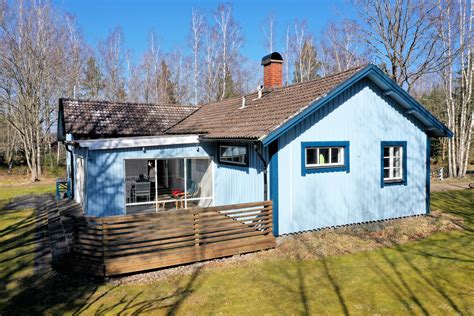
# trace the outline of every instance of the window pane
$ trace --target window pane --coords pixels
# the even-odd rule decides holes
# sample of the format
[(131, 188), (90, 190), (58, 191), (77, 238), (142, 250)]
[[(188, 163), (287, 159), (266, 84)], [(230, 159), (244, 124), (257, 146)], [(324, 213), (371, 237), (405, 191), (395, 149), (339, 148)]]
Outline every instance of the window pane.
[(317, 155), (317, 151), (316, 148), (307, 148), (306, 151), (306, 164), (309, 165), (315, 164), (317, 163), (316, 159)]
[(390, 155), (390, 147), (384, 147), (384, 157), (389, 157)]
[[(156, 172), (154, 160), (135, 159), (137, 160), (125, 160), (125, 198), (127, 204), (134, 203), (143, 203), (152, 202), (155, 198), (155, 176)], [(142, 208), (144, 209), (139, 211), (146, 211), (146, 208)]]
[(245, 164), (246, 162), (247, 148), (242, 146), (220, 146), (220, 160), (222, 161), (234, 163), (239, 164)]
[(320, 148), (319, 151), (319, 164), (326, 164), (330, 162), (329, 157), (329, 148)]
[(394, 168), (394, 178), (401, 178), (401, 169), (399, 168)]
[(390, 174), (390, 170), (388, 169), (384, 169), (384, 178), (389, 178)]
[(401, 162), (401, 158), (394, 158), (394, 166), (396, 167), (400, 167)]
[(331, 148), (331, 163), (337, 164), (338, 163), (343, 162), (340, 160), (339, 153), (341, 150), (341, 148)]
[(384, 158), (384, 167), (389, 167), (390, 165), (390, 158)]
[(394, 147), (394, 156), (396, 157), (400, 157), (401, 155), (400, 156), (401, 151), (401, 147)]
[(200, 200), (188, 201), (192, 199), (208, 197), (212, 197), (212, 171), (211, 164), (209, 159), (187, 159), (186, 162), (187, 163), (186, 170), (187, 174), (186, 185), (186, 194), (180, 198), (188, 198), (187, 207), (200, 206), (204, 206), (208, 204), (208, 201)]

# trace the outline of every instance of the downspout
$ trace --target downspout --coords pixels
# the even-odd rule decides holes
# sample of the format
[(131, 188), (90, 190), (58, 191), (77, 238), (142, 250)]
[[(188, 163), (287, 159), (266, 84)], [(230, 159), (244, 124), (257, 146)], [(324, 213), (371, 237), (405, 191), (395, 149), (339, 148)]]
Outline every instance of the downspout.
[(263, 151), (263, 146), (261, 142), (257, 143), (256, 141), (254, 144), (254, 148), (256, 153), (263, 165), (264, 185), (264, 201), (267, 201), (268, 199), (268, 183), (267, 174), (268, 164), (266, 160), (264, 159), (262, 151)]
[(72, 150), (69, 149), (69, 144), (66, 143), (68, 142), (64, 142), (66, 150), (70, 155), (70, 173), (69, 177), (71, 180), (71, 198), (74, 198), (74, 167), (73, 154)]

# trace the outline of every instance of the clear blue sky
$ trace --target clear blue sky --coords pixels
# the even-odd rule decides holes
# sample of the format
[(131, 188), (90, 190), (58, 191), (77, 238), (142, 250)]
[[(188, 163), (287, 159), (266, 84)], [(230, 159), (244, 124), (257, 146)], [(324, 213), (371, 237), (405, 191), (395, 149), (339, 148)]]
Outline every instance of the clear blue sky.
[[(57, 8), (71, 14), (76, 17), (78, 25), (89, 44), (95, 46), (99, 40), (105, 38), (108, 32), (116, 26), (121, 26), (124, 32), (126, 44), (133, 52), (134, 59), (141, 55), (147, 47), (147, 36), (150, 30), (154, 29), (159, 37), (160, 46), (163, 50), (168, 52), (176, 48), (185, 46), (189, 30), (192, 8), (197, 7), (211, 14), (222, 1), (190, 1), (178, 0), (172, 1), (128, 0), (55, 0), (53, 2)], [(262, 31), (262, 23), (271, 11), (277, 18), (277, 35), (278, 39), (275, 50), (282, 51), (282, 40), (287, 24), (291, 24), (295, 19), (306, 20), (310, 31), (318, 36), (329, 20), (335, 20), (345, 17), (353, 17), (354, 13), (347, 0), (321, 1), (302, 0), (298, 1), (264, 0), (256, 1), (242, 0), (232, 2), (236, 21), (241, 25), (245, 39), (245, 44), (241, 51), (249, 60), (258, 61), (266, 52), (264, 48), (264, 37)]]

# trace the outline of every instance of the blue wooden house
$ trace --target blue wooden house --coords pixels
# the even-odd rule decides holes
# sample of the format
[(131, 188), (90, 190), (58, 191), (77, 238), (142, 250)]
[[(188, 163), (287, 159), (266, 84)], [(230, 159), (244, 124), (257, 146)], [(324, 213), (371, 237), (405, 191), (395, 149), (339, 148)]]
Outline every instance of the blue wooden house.
[(429, 137), (451, 137), (452, 132), (373, 64), (366, 65), (304, 83), (282, 87), (282, 59), (279, 53), (273, 53), (261, 59), (264, 70), (264, 84), (254, 93), (196, 107), (176, 105), (160, 105), (60, 99), (58, 134), (68, 147), (68, 173), (72, 183), (74, 199), (82, 205), (86, 215), (105, 216), (164, 211), (179, 208), (201, 207), (261, 201), (269, 199), (273, 201), (274, 234), (278, 235), (327, 227), (429, 213)]

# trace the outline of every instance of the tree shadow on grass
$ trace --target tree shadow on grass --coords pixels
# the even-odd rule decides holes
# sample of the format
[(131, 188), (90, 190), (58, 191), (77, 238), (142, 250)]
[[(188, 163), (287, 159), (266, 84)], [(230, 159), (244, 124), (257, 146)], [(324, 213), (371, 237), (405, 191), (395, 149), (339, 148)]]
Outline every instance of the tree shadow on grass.
[(349, 315), (348, 307), (345, 299), (342, 293), (341, 287), (334, 272), (331, 269), (327, 257), (321, 257), (318, 253), (316, 249), (306, 240), (302, 239), (301, 241), (304, 247), (307, 252), (315, 254), (315, 256), (320, 257), (319, 261), (321, 264), (323, 272), (336, 297), (342, 311), (342, 314)]
[[(442, 272), (447, 271), (445, 267), (440, 267), (440, 258), (446, 265), (455, 264), (452, 269), (459, 269), (462, 267), (457, 264), (466, 265), (473, 261), (465, 258), (466, 253), (461, 253), (440, 245), (438, 241), (434, 240), (429, 244), (429, 248), (423, 244), (412, 246), (402, 246), (398, 245), (389, 249), (380, 249), (374, 254), (381, 255), (384, 265), (377, 264), (377, 260), (372, 260), (372, 268), (380, 277), (383, 281), (385, 286), (397, 299), (404, 307), (407, 313), (428, 315), (432, 309), (438, 306), (449, 306), (453, 313), (464, 314), (469, 308), (459, 306), (460, 300), (466, 293), (472, 292), (472, 288), (462, 288), (466, 285), (453, 283), (455, 280), (449, 278), (449, 274)], [(425, 298), (428, 292), (433, 293), (437, 296), (436, 304), (430, 299)], [(447, 291), (449, 288), (456, 293), (455, 297)], [(425, 265), (419, 266), (422, 261), (427, 262), (427, 268)], [(418, 250), (417, 247), (428, 248), (423, 250)], [(420, 287), (424, 288), (423, 292), (420, 292)], [(450, 255), (444, 255), (447, 251)], [(442, 312), (447, 312), (444, 308)]]
[[(334, 301), (328, 302), (326, 301), (322, 304), (338, 304), (340, 309), (339, 313), (345, 315), (349, 315), (349, 308), (342, 292), (342, 287), (337, 279), (337, 275), (331, 268), (330, 263), (327, 258), (321, 257), (315, 248), (303, 240), (301, 240), (306, 253), (310, 253), (319, 259), (313, 263), (318, 266), (318, 269), (324, 277), (322, 279), (318, 277), (314, 277), (306, 267), (308, 263), (314, 261), (306, 261), (304, 257), (299, 253), (296, 254), (296, 259), (291, 260), (291, 269), (287, 269), (287, 265), (281, 265), (276, 264), (275, 267), (277, 272), (269, 274), (269, 276), (261, 281), (271, 283), (271, 288), (275, 288), (278, 291), (283, 291), (287, 297), (291, 297), (290, 301), (293, 301), (303, 315), (311, 315), (317, 313), (317, 306), (314, 304), (317, 300), (310, 288), (328, 286), (330, 291), (334, 294)], [(318, 284), (315, 286), (308, 287), (310, 281)], [(281, 306), (279, 310), (285, 310), (286, 306)], [(278, 306), (278, 300), (271, 303)]]
[(202, 268), (198, 267), (184, 284), (180, 286), (181, 278), (178, 279), (175, 285), (175, 289), (171, 293), (148, 299), (140, 299), (144, 296), (151, 295), (143, 290), (134, 295), (125, 294), (116, 299), (114, 303), (109, 305), (99, 302), (108, 295), (114, 294), (113, 291), (120, 291), (120, 286), (117, 285), (93, 298), (96, 293), (92, 293), (85, 299), (88, 303), (84, 305), (74, 312), (74, 316), (86, 312), (90, 313), (92, 309), (96, 315), (105, 315), (109, 314), (124, 315), (137, 315), (146, 312), (150, 312), (158, 310), (166, 310), (166, 315), (175, 315), (180, 309), (182, 305), (186, 300), (195, 290), (198, 284), (197, 279), (200, 274)]
[[(137, 314), (158, 309), (167, 309), (169, 315), (175, 314), (190, 295), (194, 292), (201, 269), (197, 268), (182, 286), (184, 278), (178, 278), (173, 292), (152, 299), (140, 300), (145, 291), (143, 291), (133, 296), (126, 294), (115, 300), (117, 292), (128, 286), (108, 286), (102, 279), (70, 274), (62, 274), (52, 270), (50, 265), (39, 270), (35, 269), (35, 264), (38, 256), (45, 256), (50, 249), (44, 249), (44, 239), (47, 235), (47, 225), (44, 225), (44, 219), (41, 215), (37, 217), (32, 215), (13, 223), (1, 231), (4, 236), (0, 242), (0, 248), (2, 252), (0, 263), (2, 279), (0, 285), (0, 294), (4, 299), (4, 304), (0, 308), (0, 314), (35, 314), (72, 312), (76, 315), (86, 313), (105, 314), (115, 313), (124, 314)], [(101, 303), (104, 299), (107, 303)]]

